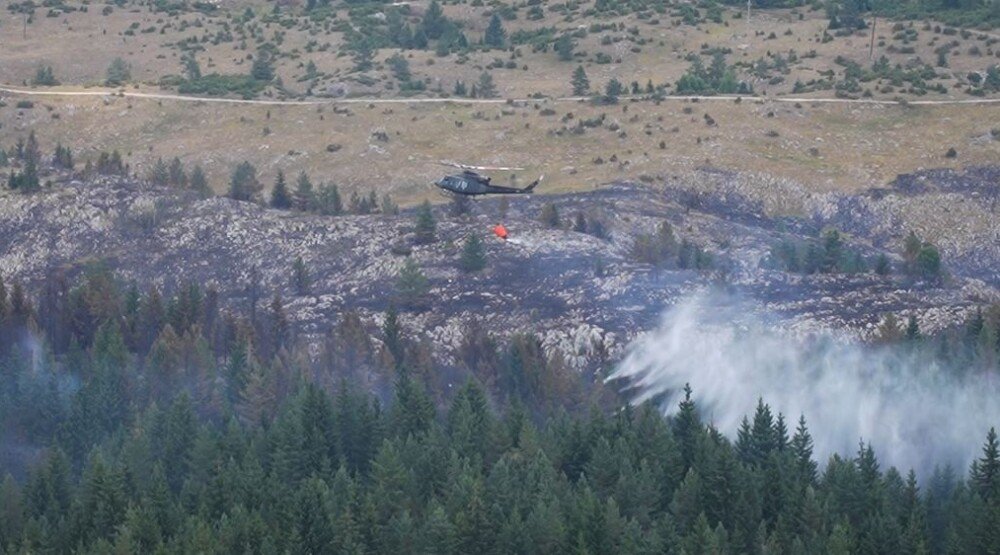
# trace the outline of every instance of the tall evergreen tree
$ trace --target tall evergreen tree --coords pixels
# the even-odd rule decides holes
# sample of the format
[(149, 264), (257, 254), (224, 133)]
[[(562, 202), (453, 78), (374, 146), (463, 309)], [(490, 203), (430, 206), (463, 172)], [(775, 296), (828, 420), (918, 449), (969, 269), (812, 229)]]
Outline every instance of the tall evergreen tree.
[(309, 294), (311, 287), (311, 279), (308, 268), (303, 260), (301, 255), (294, 260), (292, 271), (292, 285), (298, 295), (305, 295)]
[(475, 234), (468, 236), (463, 246), (459, 264), (460, 269), (464, 272), (469, 273), (477, 272), (483, 270), (486, 266), (486, 256), (482, 242)]
[(279, 170), (277, 174), (275, 184), (271, 192), (270, 205), (273, 208), (286, 210), (292, 207), (292, 198), (286, 183), (283, 171)]
[(507, 35), (500, 18), (498, 14), (494, 13), (490, 20), (484, 35), (484, 44), (492, 48), (503, 48), (506, 40)]
[(415, 228), (416, 236), (416, 241), (421, 244), (427, 244), (435, 241), (436, 223), (429, 201), (425, 201), (418, 209), (416, 215), (416, 224)]
[(571, 34), (562, 34), (556, 41), (554, 45), (554, 49), (558, 55), (559, 60), (564, 61), (572, 61), (574, 54), (575, 43)]
[(296, 182), (296, 188), (293, 195), (294, 204), (295, 208), (301, 211), (311, 211), (315, 209), (316, 199), (314, 187), (305, 171), (301, 171)]
[(206, 198), (213, 196), (214, 193), (208, 183), (207, 179), (201, 166), (196, 164), (191, 173), (189, 183), (190, 188), (201, 196)]
[(573, 71), (571, 82), (573, 94), (577, 96), (581, 96), (585, 95), (589, 92), (590, 86), (589, 80), (585, 71), (582, 65), (580, 65)]
[(408, 257), (398, 275), (396, 288), (402, 303), (406, 306), (414, 306), (420, 304), (422, 298), (429, 290), (429, 282), (427, 278), (420, 269), (416, 262), (412, 257)]
[(231, 177), (229, 190), (227, 196), (235, 200), (246, 201), (255, 201), (258, 197), (263, 187), (257, 179), (256, 167), (245, 161), (236, 166)]

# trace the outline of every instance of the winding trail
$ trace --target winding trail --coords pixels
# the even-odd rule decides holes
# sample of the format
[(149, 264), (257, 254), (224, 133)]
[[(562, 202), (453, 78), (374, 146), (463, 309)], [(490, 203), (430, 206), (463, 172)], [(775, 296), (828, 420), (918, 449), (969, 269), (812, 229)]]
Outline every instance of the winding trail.
[[(271, 106), (306, 106), (340, 104), (413, 104), (436, 103), (475, 104), (503, 104), (509, 101), (518, 102), (544, 101), (553, 102), (577, 102), (591, 99), (585, 96), (526, 98), (508, 99), (504, 98), (486, 99), (444, 98), (349, 98), (302, 100), (268, 100), (189, 96), (164, 93), (128, 92), (116, 89), (104, 89), (79, 91), (65, 90), (29, 89), (0, 86), (0, 93), (25, 96), (88, 97), (100, 97), (113, 96), (129, 98), (205, 103), (240, 104)], [(899, 100), (853, 99), (822, 97), (767, 97), (724, 95), (706, 96), (694, 95), (663, 96), (662, 101), (734, 101), (740, 98), (750, 101), (763, 100), (772, 102), (889, 105), (971, 105), (1000, 104), (1000, 98), (957, 99), (943, 100)], [(627, 100), (647, 98), (640, 95), (624, 95), (620, 98)]]

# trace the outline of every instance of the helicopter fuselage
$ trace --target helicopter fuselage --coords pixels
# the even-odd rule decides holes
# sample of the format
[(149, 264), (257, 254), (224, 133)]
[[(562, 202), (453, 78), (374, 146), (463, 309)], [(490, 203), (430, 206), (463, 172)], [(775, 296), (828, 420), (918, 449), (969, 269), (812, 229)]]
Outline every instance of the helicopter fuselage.
[(496, 194), (526, 194), (531, 192), (537, 182), (523, 189), (518, 188), (493, 185), (490, 178), (471, 171), (464, 171), (460, 174), (447, 176), (435, 182), (435, 186), (452, 193), (469, 196)]

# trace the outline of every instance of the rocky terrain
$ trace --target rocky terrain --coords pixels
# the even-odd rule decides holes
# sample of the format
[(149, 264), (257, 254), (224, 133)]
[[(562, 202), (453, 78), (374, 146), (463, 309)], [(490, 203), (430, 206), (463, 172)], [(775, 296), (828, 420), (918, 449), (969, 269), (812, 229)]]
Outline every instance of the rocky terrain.
[[(869, 337), (886, 314), (916, 315), (925, 331), (952, 326), (975, 306), (1000, 299), (1000, 221), (997, 217), (1000, 167), (983, 167), (900, 176), (889, 187), (860, 194), (810, 193), (794, 182), (704, 169), (647, 183), (616, 183), (584, 193), (514, 198), (504, 219), (512, 238), (504, 244), (490, 232), (501, 211), (499, 199), (475, 202), (470, 216), (451, 217), (446, 204), (436, 207), (437, 241), (428, 245), (414, 244), (414, 214), (324, 217), (270, 209), (225, 198), (199, 199), (188, 192), (159, 188), (132, 181), (105, 178), (84, 182), (68, 178), (30, 196), (4, 191), (0, 197), (0, 270), (5, 280), (23, 279), (33, 291), (48, 272), (60, 267), (72, 277), (94, 260), (105, 260), (121, 279), (156, 285), (168, 293), (189, 281), (216, 287), (227, 306), (245, 311), (253, 273), (259, 271), (265, 304), (277, 289), (301, 340), (313, 341), (327, 331), (345, 309), (355, 308), (373, 325), (396, 299), (397, 276), (409, 251), (432, 284), (423, 308), (405, 310), (401, 320), (411, 331), (431, 337), (446, 362), (469, 320), (478, 317), (493, 334), (535, 331), (548, 349), (560, 349), (578, 369), (619, 353), (629, 340), (655, 324), (663, 308), (698, 290), (726, 290), (725, 303), (740, 303), (750, 315), (769, 317), (780, 327), (802, 334), (821, 329)], [(831, 226), (843, 230), (846, 245), (870, 259), (884, 252), (897, 266), (903, 238), (911, 229), (939, 246), (948, 276), (941, 284), (922, 283), (894, 274), (790, 274), (767, 263), (771, 247), (784, 239), (808, 240)], [(638, 233), (651, 233), (665, 219), (678, 235), (712, 254), (712, 268), (699, 271), (636, 263), (631, 249)], [(462, 274), (457, 265), (462, 243), (472, 233), (485, 241), (488, 265), (482, 273)], [(313, 279), (310, 295), (296, 295), (290, 279), (295, 257), (303, 258)], [(578, 211), (611, 230), (606, 239), (568, 229)], [(551, 230), (539, 223), (539, 212), (551, 201), (560, 213), (565, 227)]]

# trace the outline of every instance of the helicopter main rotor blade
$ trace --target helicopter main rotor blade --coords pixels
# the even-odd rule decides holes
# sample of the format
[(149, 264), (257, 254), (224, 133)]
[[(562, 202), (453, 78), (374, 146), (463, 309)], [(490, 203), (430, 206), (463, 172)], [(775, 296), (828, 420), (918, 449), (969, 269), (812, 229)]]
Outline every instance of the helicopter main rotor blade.
[(448, 161), (441, 160), (438, 164), (454, 167), (461, 169), (489, 171), (521, 171), (525, 168), (513, 167), (478, 166), (469, 165)]

